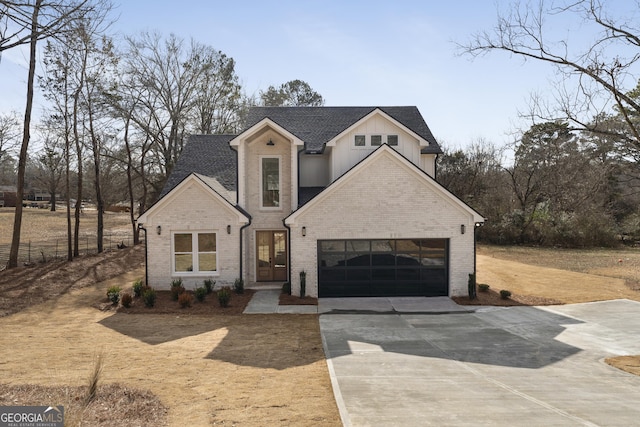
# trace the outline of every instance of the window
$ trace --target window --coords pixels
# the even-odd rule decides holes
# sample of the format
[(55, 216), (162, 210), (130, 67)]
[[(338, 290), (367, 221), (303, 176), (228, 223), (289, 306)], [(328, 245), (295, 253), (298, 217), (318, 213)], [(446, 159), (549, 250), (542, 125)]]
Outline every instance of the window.
[(175, 233), (173, 241), (174, 263), (174, 272), (179, 273), (196, 273), (200, 272), (213, 273), (217, 272), (217, 250), (216, 233), (208, 232), (202, 232), (200, 233)]
[(380, 135), (372, 135), (371, 138), (371, 146), (380, 146), (382, 143), (382, 136)]
[(364, 147), (366, 143), (365, 140), (365, 135), (355, 135), (355, 139), (354, 144), (356, 147)]
[(262, 198), (262, 207), (271, 208), (276, 208), (280, 206), (280, 200), (279, 196), (280, 182), (279, 158), (275, 157), (263, 157), (261, 161), (261, 176)]
[(398, 144), (398, 135), (388, 135), (387, 138), (387, 144), (390, 146), (397, 146)]

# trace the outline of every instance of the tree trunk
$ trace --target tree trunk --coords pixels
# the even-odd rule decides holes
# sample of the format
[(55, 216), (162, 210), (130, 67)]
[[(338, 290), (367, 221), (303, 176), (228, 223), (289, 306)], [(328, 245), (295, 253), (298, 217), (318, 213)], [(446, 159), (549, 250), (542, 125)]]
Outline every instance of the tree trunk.
[(51, 193), (50, 194), (50, 202), (51, 206), (50, 210), (51, 212), (55, 212), (56, 210), (56, 193), (55, 191)]
[(22, 146), (21, 147), (18, 167), (16, 205), (13, 232), (9, 260), (7, 266), (9, 268), (17, 267), (20, 241), (22, 218), (22, 202), (24, 194), (24, 184), (29, 141), (30, 141), (30, 124), (33, 104), (34, 84), (34, 80), (36, 64), (36, 48), (38, 36), (37, 22), (42, 0), (36, 0), (32, 16), (31, 24), (30, 47), (30, 56), (27, 85), (27, 95), (25, 111)]
[(137, 227), (135, 216), (135, 200), (133, 188), (132, 170), (133, 168), (133, 158), (129, 141), (129, 128), (130, 120), (128, 116), (125, 125), (124, 141), (127, 153), (127, 182), (129, 195), (130, 217), (133, 234), (133, 244), (137, 246), (140, 242), (139, 235), (139, 230)]
[(95, 186), (97, 209), (97, 252), (102, 254), (103, 250), (104, 220), (104, 202), (101, 195), (100, 166), (100, 143), (94, 129), (93, 120), (93, 111), (91, 103), (91, 99), (89, 99), (88, 107), (89, 119), (89, 130), (92, 144), (95, 178)]

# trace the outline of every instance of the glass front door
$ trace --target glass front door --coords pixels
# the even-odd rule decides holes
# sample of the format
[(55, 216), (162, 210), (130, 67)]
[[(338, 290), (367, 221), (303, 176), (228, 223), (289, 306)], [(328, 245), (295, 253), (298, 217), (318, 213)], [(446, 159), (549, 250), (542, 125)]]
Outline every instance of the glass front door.
[(257, 231), (256, 235), (257, 249), (256, 247), (257, 261), (257, 281), (285, 281), (287, 277), (287, 236), (286, 231)]

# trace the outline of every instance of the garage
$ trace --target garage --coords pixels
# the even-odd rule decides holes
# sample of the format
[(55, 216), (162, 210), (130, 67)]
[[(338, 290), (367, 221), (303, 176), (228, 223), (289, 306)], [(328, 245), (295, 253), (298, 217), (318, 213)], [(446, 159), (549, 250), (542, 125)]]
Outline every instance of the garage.
[(408, 296), (448, 296), (448, 253), (449, 243), (448, 239), (361, 239), (339, 240), (318, 240), (318, 297)]

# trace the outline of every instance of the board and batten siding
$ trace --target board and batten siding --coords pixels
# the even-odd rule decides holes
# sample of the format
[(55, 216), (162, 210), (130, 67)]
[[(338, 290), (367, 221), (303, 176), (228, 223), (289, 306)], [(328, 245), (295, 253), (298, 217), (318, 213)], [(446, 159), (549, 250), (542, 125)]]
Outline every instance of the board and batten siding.
[[(388, 119), (380, 115), (375, 115), (350, 131), (337, 140), (335, 145), (331, 151), (331, 181), (333, 181), (342, 175), (374, 151), (379, 146), (371, 146), (371, 135), (381, 135), (384, 144), (388, 135), (398, 135), (398, 145), (392, 148), (413, 163), (424, 170), (423, 162), (421, 158), (419, 142), (415, 137), (404, 131)], [(356, 147), (354, 143), (355, 135), (365, 135), (367, 144), (363, 147)]]

